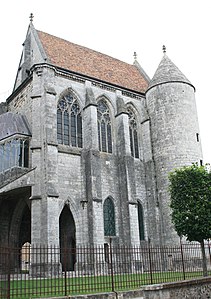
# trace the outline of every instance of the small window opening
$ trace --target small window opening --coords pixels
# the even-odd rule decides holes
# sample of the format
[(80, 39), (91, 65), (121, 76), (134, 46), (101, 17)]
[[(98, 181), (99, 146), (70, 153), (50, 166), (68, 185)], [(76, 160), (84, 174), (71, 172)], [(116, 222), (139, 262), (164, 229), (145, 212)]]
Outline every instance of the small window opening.
[(200, 160), (200, 166), (203, 166), (203, 160)]
[(110, 262), (109, 259), (109, 247), (108, 243), (104, 243), (104, 254), (105, 260), (108, 264)]
[(196, 133), (196, 139), (198, 143), (199, 141), (199, 133)]

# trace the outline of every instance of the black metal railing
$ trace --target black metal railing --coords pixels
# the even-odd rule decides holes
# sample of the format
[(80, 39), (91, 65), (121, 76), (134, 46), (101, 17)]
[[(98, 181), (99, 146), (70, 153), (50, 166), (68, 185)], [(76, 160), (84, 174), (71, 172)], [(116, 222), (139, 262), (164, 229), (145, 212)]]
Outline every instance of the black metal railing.
[[(78, 246), (75, 248), (37, 245), (33, 246), (26, 244), (21, 248), (0, 247), (0, 298), (15, 299), (35, 298), (62, 296), (103, 292), (115, 292), (125, 290), (139, 289), (142, 285), (183, 280), (203, 276), (200, 244), (187, 243), (174, 246), (152, 246), (148, 243), (138, 246), (118, 246), (111, 243), (101, 246)], [(206, 258), (208, 270), (211, 270), (211, 259), (209, 242), (205, 244), (206, 250)]]

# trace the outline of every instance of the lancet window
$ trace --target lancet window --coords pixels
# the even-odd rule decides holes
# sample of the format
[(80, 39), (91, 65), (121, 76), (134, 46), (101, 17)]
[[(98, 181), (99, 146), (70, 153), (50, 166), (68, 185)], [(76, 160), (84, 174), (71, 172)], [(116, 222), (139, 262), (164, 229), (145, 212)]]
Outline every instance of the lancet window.
[(70, 146), (82, 148), (82, 119), (80, 107), (77, 100), (72, 94), (69, 94), (65, 96), (58, 102), (57, 111), (57, 139), (59, 144), (69, 145)]
[(111, 121), (110, 116), (109, 109), (105, 101), (104, 100), (100, 100), (98, 103), (97, 113), (98, 125), (98, 136), (99, 150), (103, 152), (113, 153), (112, 152), (112, 140)]
[(116, 235), (115, 222), (115, 210), (113, 201), (109, 196), (105, 201), (103, 206), (104, 222), (104, 235), (107, 236), (114, 236)]
[(143, 208), (140, 202), (138, 200), (138, 214), (139, 230), (139, 234), (140, 240), (145, 240), (144, 225), (144, 219)]
[(28, 139), (20, 138), (16, 138), (9, 141), (0, 144), (0, 172), (4, 171), (13, 167), (22, 167), (28, 168), (29, 162), (29, 143)]
[(139, 158), (139, 148), (138, 139), (137, 128), (137, 124), (135, 116), (131, 108), (129, 106), (127, 110), (129, 117), (129, 129), (130, 141), (131, 155), (136, 158)]

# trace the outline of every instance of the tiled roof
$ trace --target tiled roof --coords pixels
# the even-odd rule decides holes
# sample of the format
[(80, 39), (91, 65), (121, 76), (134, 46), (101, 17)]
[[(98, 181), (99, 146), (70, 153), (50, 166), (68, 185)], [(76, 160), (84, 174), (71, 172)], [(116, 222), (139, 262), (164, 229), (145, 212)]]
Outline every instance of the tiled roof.
[(140, 92), (145, 92), (148, 86), (147, 79), (141, 73), (136, 66), (128, 64), (119, 60), (98, 52), (85, 47), (83, 47), (65, 40), (48, 34), (37, 30), (38, 35), (48, 59), (49, 63), (65, 69), (71, 71), (112, 84), (135, 91)]

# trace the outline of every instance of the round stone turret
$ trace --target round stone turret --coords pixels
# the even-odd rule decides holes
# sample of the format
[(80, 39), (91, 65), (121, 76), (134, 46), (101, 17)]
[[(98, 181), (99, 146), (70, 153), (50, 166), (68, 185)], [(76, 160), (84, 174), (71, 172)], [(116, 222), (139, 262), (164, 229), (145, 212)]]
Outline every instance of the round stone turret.
[(170, 210), (169, 206), (170, 202), (170, 198), (168, 189), (169, 185), (168, 174), (174, 169), (185, 165), (189, 165), (196, 162), (200, 163), (202, 160), (202, 155), (196, 106), (195, 99), (195, 88), (190, 82), (174, 64), (164, 52), (163, 58), (149, 85), (146, 95), (147, 107), (150, 119), (152, 147), (156, 184), (156, 192), (160, 220), (161, 242), (164, 244), (172, 244), (179, 240), (171, 222)]

